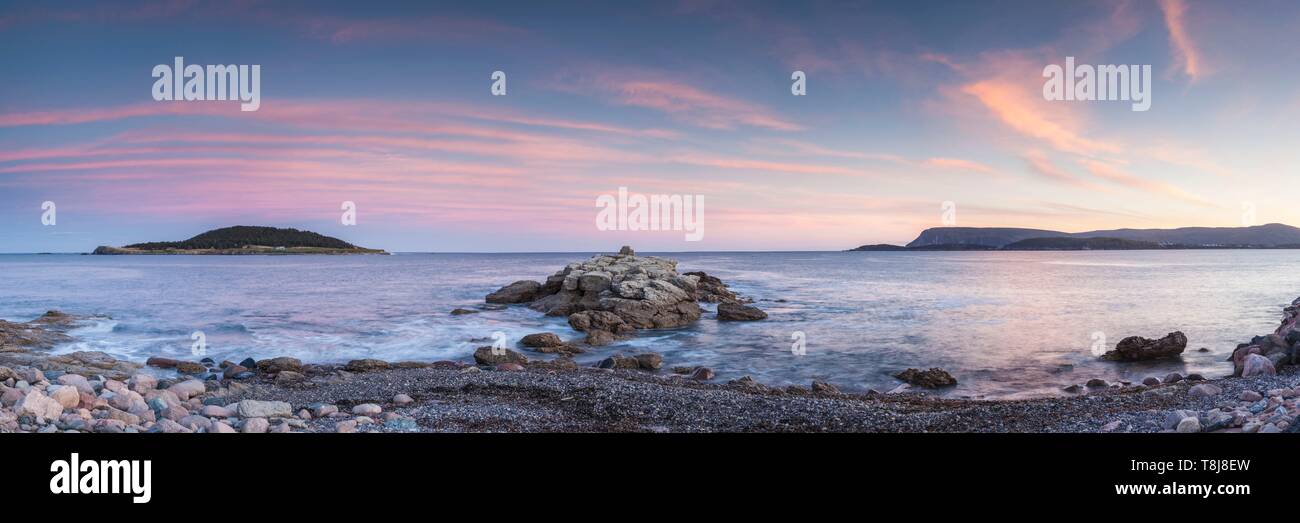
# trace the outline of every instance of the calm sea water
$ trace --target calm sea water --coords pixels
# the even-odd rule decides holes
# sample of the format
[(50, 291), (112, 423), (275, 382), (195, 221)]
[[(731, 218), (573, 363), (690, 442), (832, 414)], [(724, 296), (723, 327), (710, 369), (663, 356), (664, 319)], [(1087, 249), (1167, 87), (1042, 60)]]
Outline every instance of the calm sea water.
[[(643, 331), (634, 339), (588, 352), (579, 362), (593, 362), (618, 351), (657, 351), (669, 366), (706, 365), (716, 370), (720, 381), (747, 375), (769, 384), (803, 384), (819, 378), (852, 390), (888, 390), (899, 383), (889, 375), (907, 367), (944, 367), (962, 383), (948, 394), (975, 397), (1019, 397), (1059, 393), (1059, 388), (1095, 377), (1133, 380), (1174, 371), (1224, 375), (1232, 370), (1224, 360), (1236, 343), (1276, 327), (1281, 307), (1300, 294), (1300, 251), (1247, 251), (961, 252), (890, 253), (687, 253), (666, 255), (680, 259), (680, 270), (703, 270), (719, 276), (770, 314), (766, 322), (718, 323), (708, 314), (696, 326), (670, 331)], [(547, 318), (522, 306), (464, 316), (449, 316), (450, 309), (480, 305), (485, 294), (514, 279), (543, 279), (554, 270), (590, 254), (399, 254), (391, 256), (153, 256), (0, 255), (0, 318), (26, 322), (48, 309), (112, 317), (73, 332), (79, 340), (56, 351), (97, 350), (139, 361), (153, 355), (190, 359), (191, 332), (204, 331), (211, 358), (235, 360), (286, 355), (314, 362), (340, 362), (363, 356), (391, 360), (469, 359), (473, 349), (498, 330), (515, 340), (529, 332), (552, 331), (567, 339), (581, 337), (560, 318)], [(1121, 365), (1096, 361), (1092, 349), (1098, 332), (1110, 348), (1126, 335), (1161, 336), (1173, 330), (1184, 330), (1191, 342), (1181, 361)], [(806, 355), (791, 354), (792, 332), (805, 333)]]

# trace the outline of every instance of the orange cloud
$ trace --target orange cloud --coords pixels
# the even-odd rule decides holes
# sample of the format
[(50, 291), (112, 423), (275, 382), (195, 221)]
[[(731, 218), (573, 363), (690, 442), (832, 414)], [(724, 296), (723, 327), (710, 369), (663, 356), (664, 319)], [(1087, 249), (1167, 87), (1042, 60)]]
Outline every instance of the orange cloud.
[(1065, 120), (1064, 115), (1054, 115), (1049, 117), (1041, 107), (1046, 102), (1038, 92), (1007, 82), (996, 80), (984, 80), (962, 87), (961, 91), (974, 97), (1004, 123), (1021, 134), (1044, 141), (1061, 151), (1084, 155), (1106, 152), (1119, 152), (1120, 148), (1116, 145), (1089, 139), (1082, 136), (1074, 128), (1077, 124)]

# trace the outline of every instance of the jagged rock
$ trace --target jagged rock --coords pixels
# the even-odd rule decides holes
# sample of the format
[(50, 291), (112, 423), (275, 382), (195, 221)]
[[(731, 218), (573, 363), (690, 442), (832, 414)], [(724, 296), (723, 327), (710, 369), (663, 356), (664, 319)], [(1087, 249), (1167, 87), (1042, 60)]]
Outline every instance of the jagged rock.
[(739, 302), (739, 298), (732, 292), (727, 287), (719, 278), (707, 274), (701, 271), (684, 273), (687, 276), (693, 276), (697, 278), (697, 288), (696, 292), (698, 301), (710, 303)]
[(568, 320), (569, 325), (576, 330), (585, 332), (597, 330), (604, 331), (618, 335), (628, 334), (634, 332), (635, 328), (625, 323), (621, 317), (611, 312), (603, 311), (584, 311), (569, 315)]
[(1114, 350), (1107, 352), (1100, 357), (1103, 361), (1141, 361), (1174, 357), (1182, 353), (1186, 349), (1187, 337), (1180, 331), (1175, 331), (1158, 340), (1154, 340), (1136, 336), (1127, 337), (1120, 341)]
[(927, 370), (922, 370), (910, 368), (893, 376), (911, 385), (929, 388), (938, 388), (956, 385), (958, 381), (944, 370), (939, 368), (931, 368)]
[(543, 285), (535, 281), (524, 280), (520, 280), (505, 286), (487, 295), (485, 299), (487, 303), (500, 304), (508, 304), (523, 303), (531, 301), (536, 298)]
[(717, 312), (717, 319), (720, 321), (753, 321), (766, 319), (768, 314), (756, 307), (732, 302), (723, 302), (718, 305)]

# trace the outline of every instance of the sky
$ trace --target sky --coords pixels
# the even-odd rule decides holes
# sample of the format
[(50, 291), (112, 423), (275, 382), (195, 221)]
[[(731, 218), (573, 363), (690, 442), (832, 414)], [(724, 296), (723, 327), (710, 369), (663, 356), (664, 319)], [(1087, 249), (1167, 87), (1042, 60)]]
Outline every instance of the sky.
[[(622, 2), (294, 2), (171, 0), (159, 2), (0, 2), (0, 252), (86, 252), (99, 245), (182, 239), (227, 225), (269, 225), (313, 230), (367, 247), (425, 252), (609, 251), (627, 243), (642, 251), (839, 250), (872, 243), (907, 243), (925, 228), (946, 225), (1080, 230), (1300, 223), (1296, 184), (1300, 177), (1300, 3), (1173, 0), (817, 2), (696, 1)], [(260, 65), (260, 108), (242, 112), (238, 101), (155, 101), (153, 69), (180, 56), (189, 64)], [(1046, 100), (1043, 69), (1068, 57), (1079, 64), (1151, 66), (1150, 110), (1133, 111), (1129, 102)], [(677, 195), (705, 202), (698, 242), (679, 230), (600, 230), (596, 200), (622, 187), (634, 194)], [(356, 225), (342, 224), (342, 202), (355, 203)], [(805, 73), (805, 95), (792, 94), (793, 71)], [(492, 94), (495, 71), (505, 72), (505, 96)], [(46, 225), (45, 201), (54, 203), (53, 224)]]

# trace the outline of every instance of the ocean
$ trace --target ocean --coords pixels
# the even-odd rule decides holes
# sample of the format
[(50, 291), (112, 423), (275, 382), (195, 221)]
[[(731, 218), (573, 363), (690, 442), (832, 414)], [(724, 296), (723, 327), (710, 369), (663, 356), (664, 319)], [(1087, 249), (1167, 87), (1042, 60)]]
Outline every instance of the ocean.
[[(900, 383), (890, 375), (908, 367), (943, 367), (959, 379), (959, 385), (943, 393), (954, 397), (1010, 398), (1060, 395), (1063, 387), (1096, 378), (1134, 381), (1175, 372), (1220, 376), (1232, 373), (1226, 358), (1236, 344), (1277, 327), (1281, 307), (1300, 295), (1300, 250), (1195, 250), (1191, 251), (964, 252), (736, 252), (659, 254), (678, 259), (680, 271), (702, 270), (719, 277), (771, 315), (760, 322), (716, 322), (708, 311), (697, 324), (683, 329), (638, 332), (637, 337), (580, 354), (579, 363), (593, 363), (615, 352), (654, 351), (664, 355), (665, 367), (708, 365), (721, 381), (748, 375), (769, 385), (805, 384), (819, 378), (849, 391), (890, 390)], [(523, 306), (453, 317), (449, 310), (481, 306), (485, 294), (518, 279), (539, 279), (591, 253), (501, 254), (397, 254), (390, 256), (146, 256), (0, 255), (0, 318), (25, 322), (52, 308), (79, 315), (104, 315), (71, 333), (77, 340), (53, 351), (96, 350), (140, 362), (152, 355), (191, 359), (192, 332), (204, 333), (207, 355), (217, 360), (290, 356), (309, 362), (342, 362), (357, 358), (430, 361), (446, 359), (470, 360), (475, 347), (488, 345), (494, 332), (503, 332), (512, 342), (529, 333), (548, 331), (570, 340), (582, 338), (561, 318), (548, 318)], [(1126, 336), (1160, 337), (1177, 329), (1187, 334), (1190, 344), (1180, 360), (1144, 363), (1098, 362), (1096, 348), (1111, 348)], [(796, 338), (804, 339), (804, 351), (791, 350)]]

